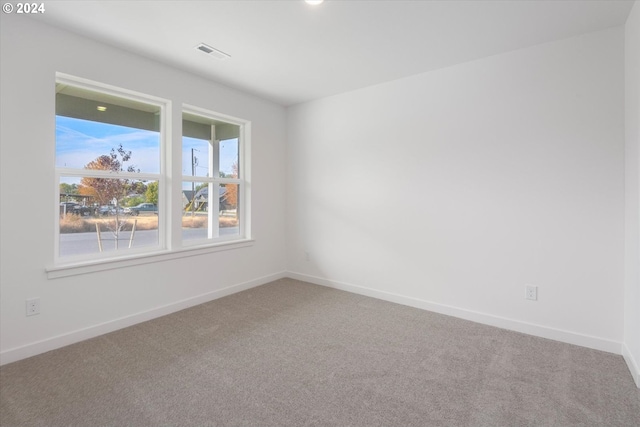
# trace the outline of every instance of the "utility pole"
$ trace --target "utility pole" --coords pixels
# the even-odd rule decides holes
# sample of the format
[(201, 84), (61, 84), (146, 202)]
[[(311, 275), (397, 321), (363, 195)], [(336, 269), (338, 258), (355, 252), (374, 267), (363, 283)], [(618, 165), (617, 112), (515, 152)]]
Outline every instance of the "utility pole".
[[(191, 148), (192, 166), (192, 176), (195, 177), (196, 167), (197, 163), (197, 159), (194, 154), (194, 151), (199, 151), (194, 148)], [(195, 214), (194, 206), (195, 200), (195, 183), (196, 182), (192, 181), (192, 193), (191, 208), (192, 218)]]

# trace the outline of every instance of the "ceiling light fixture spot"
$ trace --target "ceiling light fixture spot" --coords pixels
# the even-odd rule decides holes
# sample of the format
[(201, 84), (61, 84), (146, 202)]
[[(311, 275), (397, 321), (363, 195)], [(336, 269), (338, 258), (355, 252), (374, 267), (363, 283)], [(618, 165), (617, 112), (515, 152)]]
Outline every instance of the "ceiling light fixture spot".
[(322, 3), (323, 3), (324, 0), (305, 0), (306, 3), (310, 5), (318, 5)]
[(107, 110), (107, 107), (106, 106), (98, 105), (96, 108), (98, 111), (103, 112)]
[(225, 60), (231, 57), (230, 55), (217, 49), (213, 48), (213, 47), (203, 43), (201, 43), (195, 47), (198, 50), (214, 58), (221, 60)]

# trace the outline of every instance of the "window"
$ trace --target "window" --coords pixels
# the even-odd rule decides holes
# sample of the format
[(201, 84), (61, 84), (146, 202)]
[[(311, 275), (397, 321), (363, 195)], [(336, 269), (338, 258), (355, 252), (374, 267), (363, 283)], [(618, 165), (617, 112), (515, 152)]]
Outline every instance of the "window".
[(228, 240), (244, 235), (241, 196), (244, 192), (244, 168), (241, 162), (242, 142), (241, 134), (242, 128), (239, 124), (224, 120), (212, 113), (186, 106), (183, 111), (182, 174), (182, 206), (183, 210), (182, 231), (182, 238), (185, 244), (200, 242), (207, 239)]
[[(56, 229), (55, 264), (59, 266), (92, 263), (104, 259), (131, 258), (217, 245), (248, 239), (248, 192), (245, 167), (245, 152), (248, 122), (224, 116), (194, 107), (184, 107), (181, 121), (173, 125), (182, 128), (182, 162), (172, 159), (173, 172), (166, 167), (165, 161), (173, 151), (168, 125), (170, 101), (60, 75), (56, 84)], [(170, 176), (182, 176), (175, 181)]]

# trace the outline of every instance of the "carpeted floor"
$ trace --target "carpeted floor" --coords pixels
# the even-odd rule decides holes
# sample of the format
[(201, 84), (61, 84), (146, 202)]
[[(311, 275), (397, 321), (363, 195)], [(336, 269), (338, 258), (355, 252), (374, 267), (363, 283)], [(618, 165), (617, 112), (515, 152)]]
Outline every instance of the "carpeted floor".
[(0, 368), (0, 425), (7, 426), (465, 426), (640, 426), (640, 395), (621, 356), (542, 339), (289, 279), (281, 280)]

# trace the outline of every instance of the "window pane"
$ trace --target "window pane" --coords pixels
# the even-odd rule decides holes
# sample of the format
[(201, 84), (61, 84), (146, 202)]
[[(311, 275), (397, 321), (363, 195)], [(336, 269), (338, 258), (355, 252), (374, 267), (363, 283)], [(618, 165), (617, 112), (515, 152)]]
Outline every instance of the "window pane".
[[(66, 257), (126, 250), (130, 248), (150, 247), (158, 245), (158, 226), (157, 201), (157, 181), (147, 182), (106, 178), (90, 178), (62, 177), (60, 184), (59, 257)], [(150, 204), (144, 200), (151, 200)]]
[(239, 149), (240, 126), (209, 117), (183, 112), (183, 148), (182, 152), (183, 158), (182, 170), (183, 176), (220, 177), (238, 177)]
[(58, 84), (56, 98), (56, 166), (61, 168), (137, 171), (148, 173), (160, 173), (160, 107), (140, 102), (70, 86)]
[(219, 145), (220, 159), (220, 177), (237, 178), (239, 177), (239, 165), (238, 138), (220, 141)]
[(187, 137), (183, 137), (183, 149), (182, 174), (185, 176), (191, 176), (210, 177), (210, 164), (209, 159), (210, 141)]
[(221, 184), (220, 209), (219, 217), (220, 231), (220, 236), (231, 235), (239, 235), (239, 211), (238, 207), (240, 198), (240, 186), (237, 184)]
[(217, 223), (212, 221), (216, 218), (209, 214), (210, 210), (209, 188), (216, 186), (213, 184), (198, 182), (183, 182), (182, 201), (183, 210), (182, 227), (182, 236), (184, 240), (206, 239), (210, 237), (210, 228), (213, 233)]
[[(223, 184), (188, 182), (183, 182), (182, 201), (183, 205), (182, 234), (183, 240), (190, 240), (214, 238), (222, 236), (239, 234), (239, 219), (238, 215), (239, 185), (235, 184)], [(214, 191), (217, 187), (219, 196), (217, 202), (210, 197), (210, 191)]]

